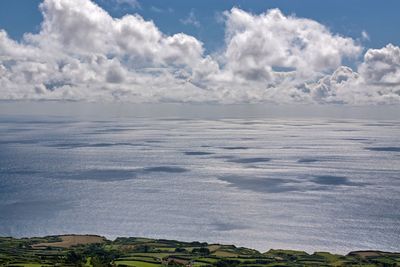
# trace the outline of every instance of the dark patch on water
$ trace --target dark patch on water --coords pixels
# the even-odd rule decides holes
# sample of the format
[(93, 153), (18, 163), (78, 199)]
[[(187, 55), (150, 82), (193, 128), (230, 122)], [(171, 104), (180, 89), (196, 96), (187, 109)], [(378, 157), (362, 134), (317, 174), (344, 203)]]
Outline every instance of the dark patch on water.
[(107, 129), (100, 129), (96, 130), (90, 134), (102, 134), (115, 133), (131, 131), (137, 130), (134, 128), (109, 128)]
[(378, 151), (395, 152), (400, 152), (400, 147), (367, 147), (364, 149), (372, 151)]
[(4, 122), (8, 123), (21, 124), (33, 125), (38, 124), (46, 124), (50, 125), (63, 124), (70, 124), (79, 123), (79, 121), (67, 120), (16, 120), (14, 121), (2, 121), (2, 123)]
[(11, 145), (15, 144), (20, 145), (33, 144), (37, 144), (41, 141), (37, 140), (2, 140), (4, 141), (0, 141), (0, 145)]
[(229, 147), (221, 147), (222, 149), (231, 150), (244, 150), (249, 149), (249, 147), (241, 146), (233, 146)]
[(337, 132), (355, 132), (360, 130), (354, 129), (336, 129), (332, 131)]
[(240, 158), (232, 159), (228, 160), (228, 162), (237, 163), (242, 163), (246, 164), (251, 163), (261, 163), (270, 162), (271, 160), (271, 158), (259, 157), (255, 157), (251, 158)]
[(186, 155), (191, 156), (195, 156), (210, 155), (215, 154), (211, 152), (195, 151), (187, 151), (183, 153)]
[(231, 175), (233, 176), (227, 176), (219, 177), (219, 181), (220, 180), (230, 183), (233, 187), (241, 189), (249, 190), (257, 192), (277, 193), (293, 191), (298, 191), (300, 190), (298, 186), (294, 186), (293, 183), (299, 183), (298, 181), (289, 179), (269, 178), (251, 178), (240, 176)]
[(31, 200), (27, 201), (20, 201), (8, 204), (0, 204), (0, 214), (3, 214), (0, 217), (0, 221), (19, 220), (25, 220), (34, 218), (37, 219), (43, 219), (52, 217), (60, 211), (72, 208), (72, 204), (62, 200)]
[(70, 118), (72, 117), (54, 116), (40, 116), (40, 119), (36, 116), (22, 115), (8, 115), (4, 116), (0, 115), (0, 123), (4, 123), (23, 124), (38, 124), (36, 123), (44, 124), (48, 124), (69, 123), (76, 123), (80, 121)]
[[(18, 191), (18, 188), (14, 185), (6, 184), (2, 183), (0, 183), (0, 193), (3, 194), (3, 193), (5, 194), (16, 193), (14, 192)], [(7, 180), (6, 182), (8, 182)]]
[(105, 147), (124, 146), (139, 146), (139, 144), (129, 143), (125, 142), (122, 142), (118, 143), (63, 143), (49, 144), (45, 145), (48, 147), (52, 147), (62, 149), (66, 149), (85, 148), (101, 148)]
[(56, 178), (74, 180), (90, 180), (104, 182), (121, 181), (125, 180), (134, 179), (139, 175), (143, 174), (142, 175), (156, 172), (161, 173), (181, 173), (189, 171), (188, 169), (174, 166), (158, 166), (154, 167), (150, 167), (139, 169), (102, 169), (80, 170), (72, 172), (56, 174), (57, 175), (52, 175), (52, 178)]
[(103, 182), (107, 182), (127, 180), (136, 178), (138, 171), (136, 170), (132, 170), (110, 169), (90, 169), (92, 170), (76, 171), (69, 173), (63, 173), (53, 176), (54, 178), (58, 178), (72, 180), (90, 180)]
[(5, 129), (0, 129), (0, 132), (15, 133), (23, 132), (27, 132), (37, 130), (37, 128), (9, 128)]
[(330, 175), (318, 175), (320, 176), (315, 176), (310, 180), (313, 182), (320, 185), (329, 186), (358, 186), (367, 185), (364, 183), (357, 183), (350, 181), (347, 177)]
[(296, 161), (299, 163), (311, 163), (318, 162), (321, 160), (310, 158), (303, 158)]
[(328, 175), (322, 175), (309, 177), (305, 177), (302, 179), (278, 178), (249, 177), (246, 176), (230, 175), (232, 176), (223, 176), (218, 178), (219, 180), (227, 182), (232, 186), (239, 189), (248, 190), (265, 193), (272, 193), (295, 192), (320, 191), (333, 190), (337, 187), (342, 186), (364, 186), (368, 183), (358, 183), (350, 181), (347, 177)]
[(211, 158), (220, 159), (234, 159), (235, 157), (236, 156), (228, 155), (216, 155), (218, 156), (214, 156)]
[(322, 175), (320, 176), (316, 176), (310, 180), (313, 182), (322, 185), (347, 185), (351, 184), (348, 179), (349, 178), (338, 176), (326, 175)]
[(98, 124), (107, 124), (114, 123), (114, 121), (108, 120), (91, 120), (90, 122)]
[(139, 144), (130, 143), (126, 142), (122, 142), (118, 143), (99, 143), (91, 144), (90, 147), (105, 147), (122, 146), (139, 146)]
[(285, 147), (281, 147), (281, 149), (290, 149), (305, 150), (310, 149), (310, 148), (298, 146), (283, 146)]
[(144, 142), (149, 143), (163, 143), (163, 141), (159, 140), (147, 140)]
[(179, 122), (186, 121), (190, 121), (193, 119), (187, 118), (180, 118), (176, 117), (178, 118), (160, 118), (156, 120), (163, 121), (175, 121)]
[(342, 140), (353, 141), (367, 141), (370, 139), (366, 138), (345, 138)]
[(83, 144), (82, 147), (110, 147), (115, 146), (120, 144), (108, 143), (94, 143), (92, 144), (86, 144), (88, 145)]
[(396, 124), (386, 123), (371, 123), (367, 124), (363, 124), (363, 126), (379, 127), (388, 127), (397, 126)]
[(285, 124), (285, 126), (298, 127), (311, 127), (315, 125), (313, 124), (292, 124), (289, 123)]
[[(207, 128), (207, 130), (210, 130), (214, 132), (215, 131), (227, 132), (228, 133), (238, 131), (240, 130), (237, 128), (230, 128), (226, 127), (228, 128), (217, 127), (213, 127), (211, 128)], [(255, 129), (245, 128), (240, 128), (241, 131), (252, 131)]]
[(240, 122), (237, 124), (246, 125), (261, 125), (266, 123), (264, 122), (260, 122), (256, 121), (252, 122), (253, 121), (249, 121), (247, 122)]
[(189, 171), (188, 169), (180, 167), (170, 166), (159, 166), (155, 167), (151, 167), (145, 168), (142, 170), (146, 173), (157, 172), (174, 173), (181, 173)]
[(354, 121), (350, 120), (337, 120), (333, 119), (331, 120), (327, 120), (328, 125), (329, 124), (334, 123), (339, 123), (337, 124), (341, 123), (343, 124), (354, 123)]
[(71, 149), (75, 148), (86, 147), (90, 145), (91, 144), (83, 143), (76, 143), (70, 142), (72, 143), (64, 143), (48, 144), (45, 146), (50, 147), (64, 149)]
[(33, 175), (39, 173), (38, 171), (30, 170), (26, 170), (18, 169), (20, 170), (12, 169), (0, 169), (0, 173), (6, 175), (17, 175), (26, 176)]

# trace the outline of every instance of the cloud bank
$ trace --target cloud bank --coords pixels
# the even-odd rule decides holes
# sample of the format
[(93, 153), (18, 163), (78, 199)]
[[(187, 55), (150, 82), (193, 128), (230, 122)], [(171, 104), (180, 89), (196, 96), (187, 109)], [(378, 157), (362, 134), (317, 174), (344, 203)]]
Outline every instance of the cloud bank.
[[(279, 9), (269, 10), (259, 16), (236, 8), (225, 12), (225, 47), (215, 54), (205, 54), (203, 43), (194, 37), (181, 33), (170, 35), (163, 34), (152, 21), (145, 21), (139, 14), (127, 15), (121, 18), (113, 18), (104, 10), (89, 0), (46, 0), (39, 6), (44, 17), (39, 34), (26, 33), (20, 43), (11, 39), (4, 30), (0, 30), (0, 99), (115, 101), (148, 102), (208, 102), (231, 103), (258, 102), (345, 103), (349, 104), (400, 103), (400, 48), (390, 44), (383, 48), (364, 51), (363, 47), (353, 39), (331, 33), (327, 27), (313, 20), (284, 15)], [(360, 61), (355, 70), (341, 65), (343, 61)]]

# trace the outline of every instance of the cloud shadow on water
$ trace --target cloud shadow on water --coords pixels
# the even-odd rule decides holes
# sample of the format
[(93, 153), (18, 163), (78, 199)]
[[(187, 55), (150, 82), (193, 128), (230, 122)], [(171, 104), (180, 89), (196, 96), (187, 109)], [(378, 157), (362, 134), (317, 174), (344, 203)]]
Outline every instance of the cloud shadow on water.
[(345, 138), (342, 140), (351, 141), (366, 141), (370, 140), (368, 138), (356, 137), (353, 137), (349, 138)]
[(233, 146), (229, 147), (221, 147), (222, 149), (229, 150), (245, 150), (250, 148), (251, 147), (239, 146)]
[(126, 142), (112, 143), (73, 143), (72, 142), (70, 143), (66, 142), (68, 143), (61, 143), (49, 144), (45, 146), (50, 147), (62, 149), (67, 149), (86, 148), (103, 148), (107, 147), (124, 146), (141, 146), (138, 144), (130, 143)]
[(367, 147), (364, 149), (372, 151), (387, 152), (400, 152), (400, 147)]
[(210, 155), (215, 154), (211, 152), (195, 151), (187, 151), (183, 153), (186, 155), (191, 156), (195, 156)]
[(233, 187), (245, 190), (250, 190), (255, 192), (268, 193), (275, 193), (292, 192), (296, 191), (300, 192), (315, 191), (322, 191), (333, 190), (339, 187), (346, 186), (362, 186), (369, 185), (366, 183), (351, 182), (347, 177), (328, 175), (307, 176), (300, 179), (278, 178), (252, 177), (230, 175), (218, 177), (219, 180), (227, 182)]
[(105, 129), (98, 129), (90, 133), (91, 134), (95, 135), (98, 134), (106, 134), (119, 133), (131, 131), (138, 130), (134, 128), (107, 128)]
[(188, 172), (189, 169), (173, 166), (156, 166), (154, 167), (150, 167), (134, 169), (96, 169), (82, 170), (78, 170), (71, 172), (61, 173), (56, 175), (52, 175), (52, 178), (55, 178), (71, 180), (90, 180), (102, 182), (107, 182), (120, 181), (134, 179), (138, 177), (138, 175), (144, 175), (152, 173), (181, 173)]
[(394, 127), (398, 126), (398, 124), (392, 123), (370, 123), (366, 124), (363, 124), (363, 126), (379, 127)]
[(367, 183), (363, 183), (353, 182), (349, 179), (348, 178), (343, 176), (325, 175), (318, 175), (320, 176), (315, 176), (310, 179), (310, 181), (319, 185), (328, 186), (362, 186), (367, 185)]
[(189, 171), (188, 169), (180, 167), (170, 166), (157, 166), (155, 167), (151, 167), (145, 168), (144, 167), (143, 172), (148, 173), (156, 172), (173, 173), (183, 173)]
[(40, 143), (40, 140), (35, 140), (31, 139), (33, 140), (4, 140), (0, 141), (0, 145), (25, 145), (36, 144)]
[(159, 140), (146, 140), (145, 143), (151, 143), (149, 144), (154, 143), (163, 143), (163, 141)]
[(53, 216), (60, 211), (72, 208), (72, 204), (67, 202), (63, 200), (32, 200), (28, 201), (20, 201), (8, 204), (0, 204), (0, 214), (3, 214), (0, 217), (0, 221), (5, 220), (26, 220), (27, 218), (31, 218), (40, 219), (49, 218)]
[(269, 158), (263, 157), (254, 157), (252, 158), (237, 158), (228, 160), (228, 162), (237, 163), (242, 163), (246, 164), (251, 163), (262, 163), (269, 162), (273, 159)]
[(319, 162), (320, 160), (312, 158), (300, 158), (302, 159), (298, 159), (297, 162), (298, 163), (310, 163)]
[(299, 188), (292, 184), (299, 183), (298, 181), (289, 179), (269, 178), (250, 178), (239, 176), (231, 175), (233, 176), (225, 176), (219, 177), (219, 180), (227, 182), (232, 186), (236, 188), (254, 191), (259, 192), (276, 193), (294, 191), (299, 191)]
[(133, 179), (137, 177), (138, 171), (136, 170), (109, 169), (92, 169), (90, 170), (76, 171), (68, 173), (63, 173), (55, 177), (56, 178), (66, 179), (71, 180), (92, 180), (96, 181), (105, 182), (119, 181)]
[(0, 169), (0, 174), (4, 175), (5, 176), (13, 175), (18, 176), (30, 176), (35, 175), (39, 173), (41, 173), (40, 172), (36, 170), (20, 169)]

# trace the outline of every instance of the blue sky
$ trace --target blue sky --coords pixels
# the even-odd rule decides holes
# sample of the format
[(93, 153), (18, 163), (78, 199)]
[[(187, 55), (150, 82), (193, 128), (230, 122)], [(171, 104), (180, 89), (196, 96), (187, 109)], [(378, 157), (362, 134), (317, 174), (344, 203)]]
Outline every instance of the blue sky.
[[(361, 32), (366, 31), (370, 37), (369, 41), (363, 40), (363, 46), (367, 48), (380, 48), (389, 43), (400, 45), (400, 18), (399, 14), (400, 8), (400, 1), (396, 0), (375, 1), (369, 0), (306, 0), (302, 1), (296, 0), (225, 0), (221, 1), (213, 0), (190, 1), (184, 0), (138, 0), (140, 7), (133, 7), (127, 4), (117, 4), (118, 0), (96, 0), (97, 3), (115, 17), (120, 17), (128, 13), (138, 13), (147, 20), (153, 20), (159, 29), (168, 34), (183, 32), (194, 36), (203, 42), (207, 50), (212, 52), (223, 45), (224, 28), (217, 18), (220, 13), (235, 6), (253, 13), (261, 13), (270, 8), (280, 8), (284, 14), (296, 14), (296, 16), (313, 19), (327, 26), (334, 32), (357, 39), (361, 37)], [(38, 8), (40, 0), (0, 0), (0, 28), (5, 29), (12, 38), (19, 39), (24, 32), (37, 32), (42, 18)], [(183, 23), (192, 12), (199, 23), (199, 26)]]

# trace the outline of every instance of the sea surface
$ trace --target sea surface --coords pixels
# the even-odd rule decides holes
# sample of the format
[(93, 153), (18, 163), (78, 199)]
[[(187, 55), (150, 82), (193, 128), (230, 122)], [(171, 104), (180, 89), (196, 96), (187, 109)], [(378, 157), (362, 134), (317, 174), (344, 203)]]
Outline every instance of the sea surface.
[(0, 117), (0, 236), (37, 236), (72, 233), (97, 234), (113, 239), (118, 236), (138, 236), (193, 241), (219, 242), (254, 248), (263, 251), (273, 248), (279, 248), (346, 253), (353, 250), (374, 249), (389, 251), (400, 251), (400, 122), (396, 120), (313, 117), (304, 118), (249, 116), (239, 117), (219, 116), (200, 118), (184, 116), (139, 116), (81, 117), (75, 116), (15, 115), (2, 113)]

